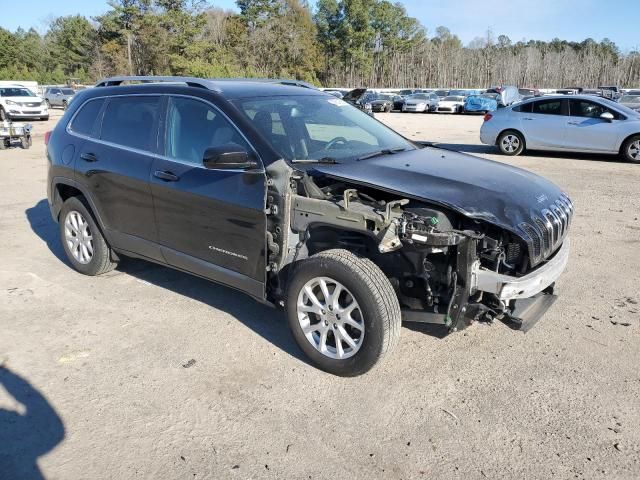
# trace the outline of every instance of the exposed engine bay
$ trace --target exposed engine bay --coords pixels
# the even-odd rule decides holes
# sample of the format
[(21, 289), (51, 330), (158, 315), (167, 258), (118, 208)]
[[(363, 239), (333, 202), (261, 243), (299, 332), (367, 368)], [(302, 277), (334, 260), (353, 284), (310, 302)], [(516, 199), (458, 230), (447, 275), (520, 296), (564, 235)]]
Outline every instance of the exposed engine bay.
[[(267, 203), (268, 225), (268, 272), (272, 294), (276, 299), (284, 290), (288, 268), (291, 264), (324, 250), (342, 248), (372, 260), (386, 275), (398, 296), (404, 320), (445, 325), (451, 331), (461, 330), (475, 321), (503, 320), (512, 327), (524, 329), (514, 298), (505, 298), (490, 288), (481, 289), (477, 274), (486, 272), (511, 278), (523, 277), (532, 270), (525, 240), (486, 222), (476, 221), (437, 205), (413, 199), (399, 197), (390, 193), (360, 185), (355, 185), (325, 175), (313, 176), (304, 171), (286, 170), (274, 163), (271, 167)], [(548, 295), (542, 314), (555, 299), (552, 284), (540, 290), (540, 295)]]

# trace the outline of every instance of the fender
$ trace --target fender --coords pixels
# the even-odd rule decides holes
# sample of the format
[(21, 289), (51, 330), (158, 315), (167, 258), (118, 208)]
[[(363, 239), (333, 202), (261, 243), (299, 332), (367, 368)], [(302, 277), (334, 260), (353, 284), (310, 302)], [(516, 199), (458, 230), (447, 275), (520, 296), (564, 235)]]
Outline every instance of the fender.
[(50, 209), (53, 220), (57, 223), (59, 220), (59, 216), (63, 201), (60, 197), (57, 187), (60, 185), (66, 185), (72, 187), (81, 192), (88, 203), (92, 213), (101, 231), (109, 243), (113, 239), (110, 238), (109, 231), (105, 226), (99, 211), (96, 206), (95, 202), (87, 189), (74, 180), (67, 177), (57, 176), (52, 178), (51, 185), (53, 194), (50, 203)]

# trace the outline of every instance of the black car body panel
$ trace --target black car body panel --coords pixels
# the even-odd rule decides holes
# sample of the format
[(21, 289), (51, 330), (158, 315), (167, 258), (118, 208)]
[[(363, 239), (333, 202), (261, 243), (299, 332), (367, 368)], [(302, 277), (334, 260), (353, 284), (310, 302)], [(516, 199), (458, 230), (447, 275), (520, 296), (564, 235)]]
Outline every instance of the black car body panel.
[(547, 200), (553, 201), (563, 193), (555, 184), (531, 172), (501, 163), (461, 153), (429, 147), (425, 148), (367, 160), (360, 162), (349, 162), (337, 165), (315, 165), (312, 169), (327, 175), (382, 189), (412, 198), (423, 200), (450, 208), (472, 219), (486, 221), (517, 234), (523, 235), (516, 226), (531, 219), (533, 213), (540, 209)]

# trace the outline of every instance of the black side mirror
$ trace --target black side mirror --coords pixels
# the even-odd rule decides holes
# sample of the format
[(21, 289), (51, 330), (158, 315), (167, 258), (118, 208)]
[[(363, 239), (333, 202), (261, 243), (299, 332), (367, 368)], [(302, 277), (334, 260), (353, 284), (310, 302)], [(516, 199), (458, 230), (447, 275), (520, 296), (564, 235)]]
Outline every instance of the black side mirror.
[(259, 165), (251, 156), (243, 146), (231, 143), (229, 144), (207, 148), (204, 153), (203, 158), (203, 163), (206, 168), (213, 169), (241, 169), (246, 170), (255, 168)]

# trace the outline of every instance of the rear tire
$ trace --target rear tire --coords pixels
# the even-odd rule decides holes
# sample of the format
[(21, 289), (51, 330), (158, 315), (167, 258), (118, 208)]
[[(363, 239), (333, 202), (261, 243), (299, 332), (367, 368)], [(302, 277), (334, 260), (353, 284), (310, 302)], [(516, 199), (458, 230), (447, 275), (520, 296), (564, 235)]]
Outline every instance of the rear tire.
[(640, 135), (634, 135), (625, 141), (621, 149), (622, 155), (626, 161), (637, 164), (640, 164)]
[(502, 154), (509, 156), (516, 156), (520, 154), (524, 151), (525, 146), (525, 142), (523, 136), (519, 132), (512, 130), (508, 130), (500, 134), (498, 138), (497, 145)]
[[(291, 330), (298, 345), (318, 368), (338, 376), (358, 376), (370, 370), (397, 344), (400, 335), (401, 317), (399, 302), (391, 284), (381, 270), (370, 260), (359, 257), (348, 251), (335, 249), (322, 252), (298, 263), (294, 270), (287, 290), (286, 311)], [(334, 297), (336, 291), (341, 292)]]
[(59, 217), (59, 229), (61, 241), (67, 257), (74, 269), (83, 274), (93, 276), (104, 274), (114, 269), (118, 264), (112, 260), (112, 251), (105, 239), (83, 197), (71, 197), (64, 202)]

